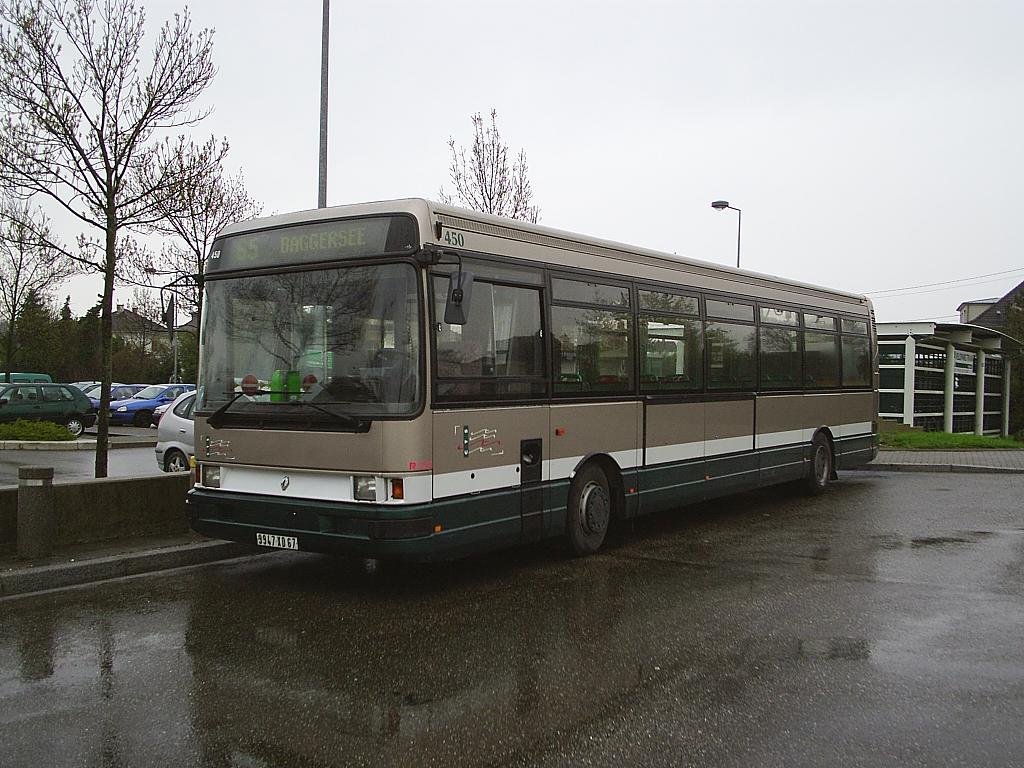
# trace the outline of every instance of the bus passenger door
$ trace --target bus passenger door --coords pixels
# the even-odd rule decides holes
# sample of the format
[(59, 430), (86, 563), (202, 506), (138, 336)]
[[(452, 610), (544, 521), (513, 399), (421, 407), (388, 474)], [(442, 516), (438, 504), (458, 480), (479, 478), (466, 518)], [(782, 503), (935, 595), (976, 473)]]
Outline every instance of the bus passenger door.
[(522, 538), (523, 542), (539, 540), (542, 536), (543, 528), (543, 490), (542, 486), (543, 450), (543, 440), (539, 438), (521, 440), (520, 453), (520, 469), (521, 487), (520, 496), (522, 527)]

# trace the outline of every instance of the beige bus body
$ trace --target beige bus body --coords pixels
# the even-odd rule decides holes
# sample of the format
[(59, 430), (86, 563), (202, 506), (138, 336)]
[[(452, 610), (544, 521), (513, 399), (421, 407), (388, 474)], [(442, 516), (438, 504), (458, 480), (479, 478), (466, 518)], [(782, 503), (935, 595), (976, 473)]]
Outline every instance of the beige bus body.
[[(475, 407), (432, 402), (429, 269), (422, 269), (420, 278), (426, 302), (421, 319), (426, 362), (422, 413), (408, 420), (374, 420), (366, 433), (211, 428), (204, 413), (195, 416), (197, 462), (221, 466), (220, 491), (290, 501), (354, 503), (353, 477), (377, 476), (377, 502), (367, 506), (366, 517), (379, 518), (390, 509), (449, 501), (521, 486), (523, 441), (540, 441), (544, 502), (499, 528), (501, 541), (522, 529), (524, 540), (555, 534), (563, 524), (568, 484), (584, 461), (599, 460), (612, 477), (618, 514), (635, 514), (717, 494), (807, 475), (811, 440), (817, 433), (827, 436), (839, 468), (872, 460), (877, 450), (877, 358), (870, 390), (767, 394), (670, 402), (633, 395), (596, 403), (562, 397), (524, 405)], [(419, 199), (405, 199), (298, 212), (229, 226), (220, 237), (329, 220), (402, 213), (416, 217), (422, 246), (507, 258), (518, 265), (570, 272), (577, 269), (622, 280), (648, 281), (787, 306), (797, 306), (873, 323), (871, 304), (866, 297), (482, 214)], [(663, 485), (704, 489), (682, 497), (664, 489), (644, 497), (642, 469), (684, 465), (688, 470), (667, 469)], [(405, 487), (399, 500), (390, 491), (395, 478)], [(763, 456), (782, 451), (783, 457), (769, 466)], [(446, 533), (442, 525), (432, 527), (436, 538)], [(710, 469), (714, 457), (728, 457)]]

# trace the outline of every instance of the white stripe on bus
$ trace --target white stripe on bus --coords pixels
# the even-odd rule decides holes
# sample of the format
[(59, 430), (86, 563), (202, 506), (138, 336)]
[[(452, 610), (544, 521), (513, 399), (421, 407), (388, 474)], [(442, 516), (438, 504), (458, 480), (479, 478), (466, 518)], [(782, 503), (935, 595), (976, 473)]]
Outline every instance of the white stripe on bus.
[(433, 481), (433, 494), (435, 498), (440, 498), (512, 486), (520, 485), (519, 464), (507, 464), (502, 466), (435, 474)]
[[(283, 498), (352, 502), (352, 474), (338, 472), (243, 466), (226, 464), (222, 466), (221, 490), (259, 494)], [(435, 474), (424, 472), (404, 476), (404, 499), (384, 499), (385, 492), (378, 493), (378, 503), (401, 505), (428, 502), (433, 499), (519, 486), (522, 482), (518, 464), (507, 464), (503, 466)], [(755, 442), (754, 435), (649, 447), (646, 453), (646, 465), (667, 464), (748, 451)], [(815, 430), (791, 430), (758, 435), (755, 440), (759, 449), (767, 449), (809, 442)], [(542, 475), (544, 482), (569, 479), (585, 455), (562, 458), (544, 460)], [(860, 435), (870, 436), (871, 422), (834, 426), (833, 434), (844, 440)], [(641, 451), (634, 449), (610, 452), (611, 457), (623, 470), (639, 466)], [(290, 479), (285, 488), (280, 487), (285, 476)]]
[[(434, 497), (439, 498), (521, 485), (516, 463), (479, 470), (466, 470), (434, 475)], [(751, 451), (755, 440), (753, 435), (740, 436), (653, 447), (648, 447), (646, 465), (663, 464)], [(758, 448), (772, 448), (790, 445), (796, 446), (809, 442), (816, 429), (807, 429), (765, 433), (757, 436)], [(585, 457), (577, 456), (544, 460), (543, 480), (548, 481), (562, 480), (570, 477), (577, 466)], [(831, 426), (834, 435), (853, 436), (862, 432), (870, 436), (871, 422)], [(630, 450), (611, 452), (611, 457), (624, 469), (640, 465), (636, 456), (640, 451)]]

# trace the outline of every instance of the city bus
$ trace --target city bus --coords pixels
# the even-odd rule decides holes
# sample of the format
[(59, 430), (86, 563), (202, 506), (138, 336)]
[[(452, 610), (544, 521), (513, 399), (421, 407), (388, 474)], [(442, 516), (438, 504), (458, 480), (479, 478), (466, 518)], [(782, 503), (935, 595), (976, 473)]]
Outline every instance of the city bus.
[(844, 469), (873, 460), (878, 450), (878, 366), (872, 305), (866, 297), (415, 199), (342, 206), (270, 217), (229, 226), (215, 239), (206, 266), (195, 424), (196, 483), (187, 500), (192, 527), (203, 534), (274, 548), (426, 561), (452, 558), (559, 536), (577, 556), (597, 552), (615, 521), (777, 483), (796, 481), (819, 493)]

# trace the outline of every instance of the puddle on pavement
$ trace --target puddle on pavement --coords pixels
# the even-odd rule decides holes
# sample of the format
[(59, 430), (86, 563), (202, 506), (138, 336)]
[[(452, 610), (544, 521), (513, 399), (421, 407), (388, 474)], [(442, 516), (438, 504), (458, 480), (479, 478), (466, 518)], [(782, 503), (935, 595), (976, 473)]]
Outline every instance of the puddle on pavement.
[(799, 643), (798, 658), (805, 659), (816, 659), (854, 661), (869, 659), (871, 650), (868, 640), (861, 638), (835, 637), (831, 638), (801, 639)]
[(913, 537), (908, 540), (893, 534), (888, 534), (873, 536), (871, 538), (879, 548), (889, 550), (898, 550), (908, 546), (913, 549), (932, 547), (940, 547), (948, 545), (971, 544), (977, 544), (981, 540), (996, 536), (996, 532), (988, 531), (959, 531), (952, 535), (930, 536)]
[(970, 544), (976, 542), (967, 538), (944, 536), (937, 536), (935, 537), (925, 537), (915, 538), (910, 541), (911, 548), (917, 548), (931, 546), (941, 546), (949, 544)]

